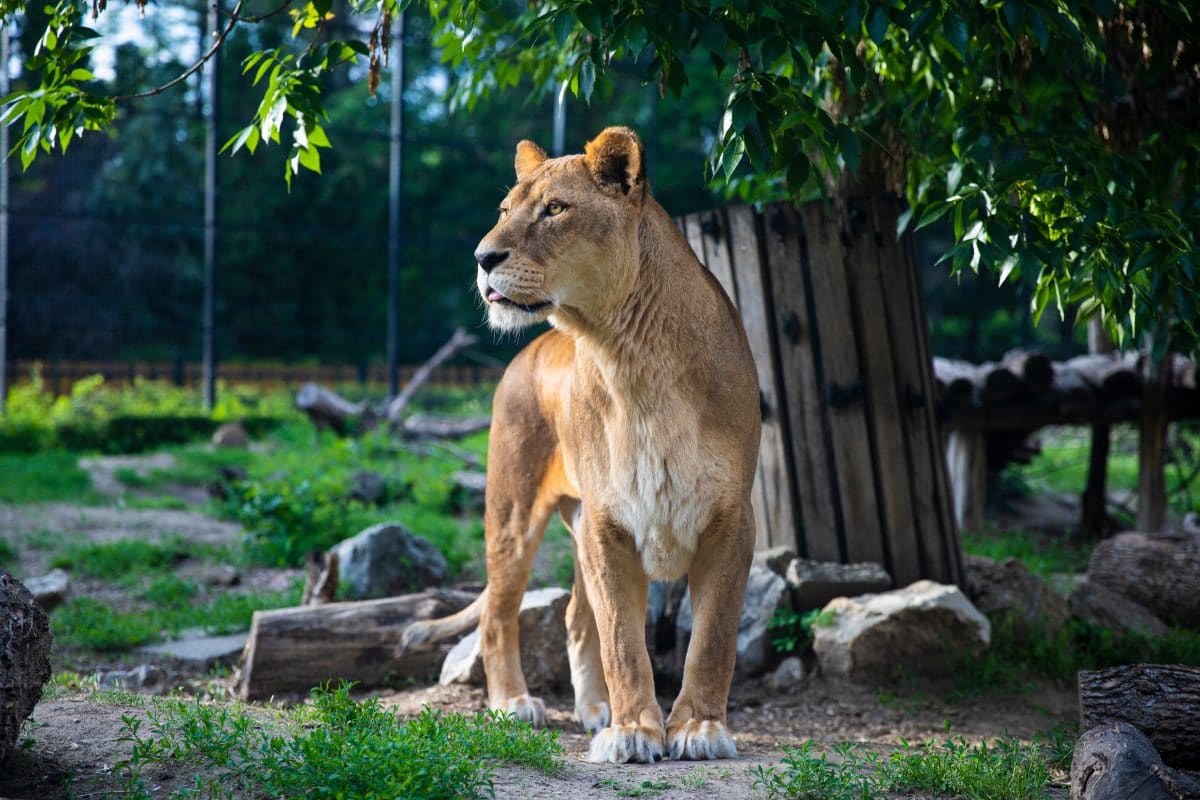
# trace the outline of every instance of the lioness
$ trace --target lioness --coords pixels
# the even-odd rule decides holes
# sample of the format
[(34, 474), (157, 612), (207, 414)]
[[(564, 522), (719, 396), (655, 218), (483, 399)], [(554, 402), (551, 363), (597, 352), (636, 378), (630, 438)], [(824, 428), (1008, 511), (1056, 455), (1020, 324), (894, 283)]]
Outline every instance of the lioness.
[[(480, 626), (489, 704), (538, 725), (544, 721), (544, 703), (529, 695), (519, 659), (517, 615), (533, 561), (551, 513), (557, 508), (575, 540), (575, 580), (567, 615), (570, 666), (578, 719), (593, 736), (589, 760), (619, 762), (734, 757), (737, 751), (725, 722), (740, 612), (753, 550), (754, 530), (749, 497), (761, 434), (756, 371), (739, 316), (715, 279), (703, 268), (646, 183), (642, 144), (630, 129), (613, 127), (587, 144), (585, 154), (551, 158), (529, 140), (518, 143), (515, 161), (517, 183), (500, 205), (500, 219), (476, 249), (477, 284), (493, 328), (512, 331), (547, 319), (553, 326), (512, 361), (495, 393), (488, 459), (485, 511), (488, 588), (472, 606), (447, 619), (412, 625), (404, 634), (405, 647)], [(649, 579), (673, 579), (688, 574), (694, 623), (681, 691), (664, 726), (644, 636)]]

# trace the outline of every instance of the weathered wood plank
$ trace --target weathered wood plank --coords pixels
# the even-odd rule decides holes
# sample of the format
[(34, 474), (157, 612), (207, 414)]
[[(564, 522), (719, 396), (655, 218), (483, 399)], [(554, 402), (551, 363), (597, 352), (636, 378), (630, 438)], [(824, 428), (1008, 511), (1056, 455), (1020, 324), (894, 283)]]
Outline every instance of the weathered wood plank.
[(759, 241), (759, 230), (753, 209), (746, 206), (736, 206), (728, 210), (728, 227), (732, 269), (737, 276), (738, 306), (755, 360), (763, 408), (762, 438), (754, 491), (759, 548), (783, 545), (798, 549), (799, 523), (793, 504), (792, 472), (786, 450), (788, 441), (786, 400), (781, 383), (777, 345), (773, 339), (772, 293), (765, 281), (763, 259)]
[(775, 306), (774, 334), (779, 350), (783, 391), (787, 400), (788, 428), (804, 534), (797, 550), (808, 559), (842, 561), (838, 545), (839, 530), (832, 487), (833, 460), (825, 433), (819, 388), (815, 379), (816, 371), (809, 306), (797, 219), (791, 207), (780, 204), (766, 209), (764, 224), (766, 243), (768, 280), (773, 290)]
[(818, 374), (835, 463), (836, 492), (844, 522), (842, 546), (842, 560), (884, 563), (877, 499), (873, 476), (873, 462), (864, 411), (865, 388), (858, 349), (847, 285), (841, 225), (835, 210), (826, 203), (808, 203), (800, 211), (806, 235), (812, 303), (819, 339)]
[(734, 304), (739, 307), (737, 282), (734, 275), (729, 247), (728, 223), (722, 210), (697, 215), (704, 249), (704, 263), (716, 278)]

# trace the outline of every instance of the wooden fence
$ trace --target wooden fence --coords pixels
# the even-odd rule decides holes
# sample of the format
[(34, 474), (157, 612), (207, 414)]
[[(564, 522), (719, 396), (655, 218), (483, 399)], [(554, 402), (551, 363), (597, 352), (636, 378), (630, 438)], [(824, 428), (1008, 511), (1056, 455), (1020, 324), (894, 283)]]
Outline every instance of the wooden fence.
[(899, 201), (883, 197), (854, 199), (839, 205), (817, 201), (797, 209), (782, 203), (758, 213), (746, 206), (690, 215), (676, 221), (692, 247), (740, 309), (757, 365), (764, 415), (760, 462), (753, 497), (759, 548), (787, 544), (808, 558), (845, 562), (873, 561), (885, 565), (899, 587), (922, 577), (956, 584), (961, 578), (961, 560), (941, 439), (934, 411), (930, 353), (922, 295), (911, 241), (894, 236)]
[[(169, 381), (179, 386), (198, 387), (202, 378), (200, 363), (102, 360), (95, 361), (46, 359), (37, 361), (9, 361), (9, 386), (27, 380), (34, 369), (38, 370), (48, 390), (55, 394), (66, 394), (75, 381), (96, 374), (104, 375), (106, 383), (120, 386), (130, 383), (136, 378)], [(294, 387), (310, 381), (329, 386), (354, 384), (387, 387), (387, 368), (382, 365), (303, 365), (272, 363), (244, 363), (230, 362), (218, 364), (218, 378), (228, 384), (268, 387)], [(431, 385), (468, 387), (498, 381), (503, 372), (503, 367), (476, 364), (458, 365), (441, 365), (431, 380)], [(421, 365), (404, 365), (399, 368), (399, 381), (403, 386)]]

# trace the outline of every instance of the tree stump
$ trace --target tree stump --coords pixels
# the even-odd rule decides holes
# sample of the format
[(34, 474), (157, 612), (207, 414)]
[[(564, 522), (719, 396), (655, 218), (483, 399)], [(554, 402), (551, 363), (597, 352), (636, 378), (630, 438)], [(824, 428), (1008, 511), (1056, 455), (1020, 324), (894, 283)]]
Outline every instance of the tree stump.
[(1200, 781), (1184, 772), (1166, 766), (1148, 738), (1135, 727), (1126, 723), (1117, 723), (1088, 729), (1081, 737), (1075, 749), (1070, 772), (1070, 800), (1196, 800), (1200, 795)]
[(1188, 769), (1200, 769), (1200, 669), (1182, 666), (1138, 664), (1093, 671), (1081, 671), (1078, 675), (1081, 728), (1086, 729), (1116, 723), (1129, 723), (1144, 732), (1168, 765)]
[(1139, 533), (1122, 533), (1103, 541), (1097, 545), (1091, 557), (1088, 571), (1090, 580), (1107, 587), (1144, 606), (1166, 621), (1188, 626), (1200, 626), (1200, 541), (1188, 540), (1181, 542), (1155, 538)]
[(47, 614), (34, 600), (32, 594), (7, 571), (0, 569), (0, 762), (3, 762), (17, 741), (24, 721), (41, 698), (42, 688), (51, 675), (49, 654), (52, 641)]

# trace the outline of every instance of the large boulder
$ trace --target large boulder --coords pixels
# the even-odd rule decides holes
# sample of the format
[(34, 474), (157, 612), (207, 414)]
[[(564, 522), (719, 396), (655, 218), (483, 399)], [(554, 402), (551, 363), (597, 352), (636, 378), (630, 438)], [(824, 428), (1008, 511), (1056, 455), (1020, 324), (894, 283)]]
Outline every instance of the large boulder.
[[(570, 680), (565, 617), (571, 593), (559, 587), (527, 591), (523, 598), (518, 619), (522, 669), (530, 689), (551, 689), (569, 686)], [(480, 641), (480, 634), (478, 628), (454, 646), (443, 663), (440, 681), (443, 685), (456, 684), (485, 685), (485, 676)]]
[(1014, 622), (1019, 633), (1030, 634), (1040, 631), (1053, 634), (1058, 631), (1069, 617), (1067, 599), (1054, 591), (1042, 578), (1032, 573), (1018, 558), (1008, 558), (1002, 562), (967, 554), (964, 558), (966, 594), (976, 607), (990, 618), (1008, 617)]
[[(768, 626), (777, 610), (791, 608), (786, 582), (766, 566), (751, 566), (744, 600), (739, 620), (737, 643), (737, 671), (747, 675), (757, 674), (770, 666), (772, 651)], [(690, 639), (693, 623), (689, 590), (681, 602), (676, 622), (681, 644)], [(685, 650), (681, 646), (680, 653), (681, 659)]]
[(938, 676), (947, 674), (955, 661), (978, 654), (990, 646), (991, 624), (957, 587), (922, 579), (902, 589), (850, 598), (842, 597), (830, 601), (821, 612), (831, 621), (814, 627), (814, 647), (822, 673), (860, 680), (891, 679), (899, 669), (914, 675)]
[(797, 611), (804, 611), (820, 608), (835, 598), (884, 591), (892, 587), (892, 578), (882, 566), (876, 563), (863, 563), (845, 564), (796, 558), (788, 564), (785, 577), (792, 594), (792, 601)]
[(248, 447), (249, 437), (244, 425), (239, 422), (221, 424), (214, 433), (212, 439), (212, 443), (215, 447), (234, 449), (244, 449)]
[(0, 568), (0, 763), (4, 760), (17, 742), (24, 722), (40, 699), (43, 687), (51, 675), (49, 656), (52, 640), (47, 612), (34, 601), (32, 594), (6, 570)]
[(411, 533), (399, 523), (383, 523), (371, 527), (336, 545), (341, 581), (350, 599), (363, 599), (398, 595), (417, 592), (425, 588), (444, 584), (449, 574), (448, 565), (439, 550), (428, 541)]
[(1072, 616), (1094, 625), (1112, 630), (1119, 634), (1135, 632), (1157, 637), (1165, 635), (1170, 628), (1152, 612), (1143, 606), (1103, 585), (1082, 577), (1076, 583), (1069, 598), (1069, 608)]

